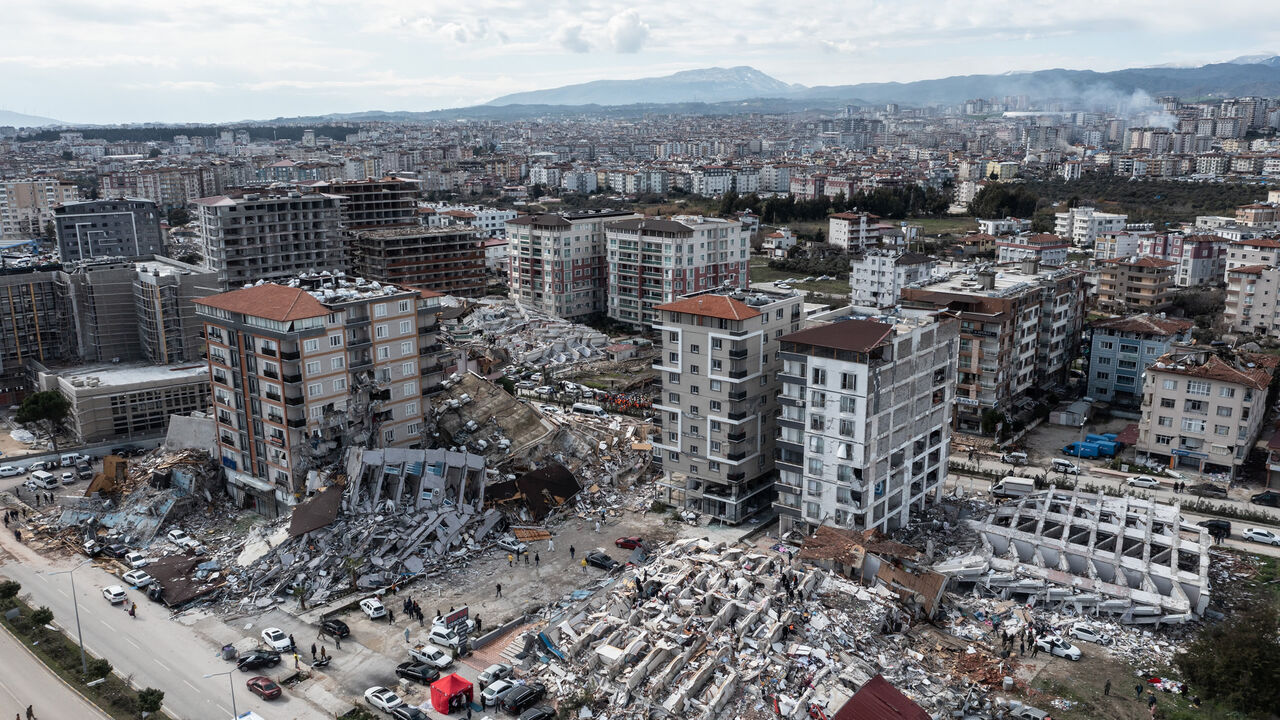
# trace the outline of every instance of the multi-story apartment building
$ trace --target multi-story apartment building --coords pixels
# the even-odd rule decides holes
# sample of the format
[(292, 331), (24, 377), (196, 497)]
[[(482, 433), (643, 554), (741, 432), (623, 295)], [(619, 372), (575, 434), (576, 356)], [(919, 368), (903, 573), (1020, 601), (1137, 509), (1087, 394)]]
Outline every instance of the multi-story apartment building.
[(1224, 318), (1230, 331), (1238, 333), (1253, 333), (1273, 336), (1280, 335), (1280, 278), (1280, 267), (1260, 265), (1234, 267), (1226, 272), (1227, 282), (1224, 313)]
[(1066, 266), (1069, 243), (1056, 235), (1045, 233), (1040, 234), (1022, 235), (1003, 238), (997, 241), (997, 261), (1001, 263), (1018, 262), (1029, 259), (1038, 261), (1041, 265), (1052, 266)]
[(52, 178), (34, 178), (35, 179), (0, 180), (0, 240), (25, 240), (43, 236), (47, 224), (53, 220), (55, 208), (59, 205), (77, 201), (79, 197), (78, 186)]
[(27, 361), (51, 364), (77, 360), (75, 327), (68, 301), (58, 282), (57, 265), (40, 268), (0, 269), (0, 403), (17, 404), (31, 389)]
[(608, 317), (635, 326), (650, 326), (658, 320), (657, 305), (668, 303), (685, 294), (720, 287), (744, 289), (749, 285), (749, 239), (742, 231), (739, 220), (694, 216), (675, 216), (671, 218), (634, 218), (606, 223), (607, 259)]
[(831, 214), (828, 218), (829, 223), (827, 240), (829, 244), (848, 250), (859, 250), (869, 245), (879, 245), (883, 232), (892, 229), (891, 225), (879, 223), (877, 217), (868, 213), (843, 212)]
[(469, 226), (430, 227), (419, 225), (399, 225), (352, 231), (349, 250), (350, 265), (356, 275), (372, 280), (463, 297), (480, 297), (486, 293), (485, 259), (479, 229)]
[(1136, 452), (1174, 467), (1186, 467), (1202, 472), (1226, 472), (1235, 478), (1255, 443), (1265, 415), (1268, 392), (1279, 358), (1273, 355), (1240, 353), (1230, 348), (1176, 348), (1157, 359), (1146, 371)]
[(857, 319), (807, 329), (781, 338), (782, 369), (776, 464), (778, 471), (776, 508), (780, 517), (780, 531), (799, 529), (806, 535), (825, 523), (860, 531), (873, 528), (886, 532), (907, 525), (910, 513), (939, 495), (947, 472), (951, 406), (955, 388), (958, 321), (944, 314), (931, 317), (899, 320), (893, 324)]
[(936, 261), (930, 256), (918, 253), (908, 253), (896, 248), (885, 248), (869, 247), (863, 253), (854, 255), (850, 262), (851, 303), (855, 311), (875, 314), (884, 308), (891, 308), (898, 303), (902, 289), (910, 285), (926, 281), (930, 278), (936, 266)]
[(1260, 265), (1268, 267), (1280, 267), (1280, 240), (1269, 237), (1252, 237), (1231, 242), (1227, 248), (1227, 254), (1225, 262), (1225, 269), (1228, 273), (1236, 268)]
[(902, 312), (911, 315), (949, 310), (960, 319), (958, 350), (956, 405), (953, 414), (955, 428), (967, 432), (981, 432), (982, 416), (987, 409), (1006, 414), (1032, 401), (1030, 391), (1034, 388), (1051, 388), (1064, 383), (1071, 363), (1077, 355), (1084, 311), (1084, 274), (1079, 271), (1067, 269), (1040, 270), (1030, 260), (1020, 268), (1001, 266), (998, 273), (991, 270), (956, 276), (920, 287), (902, 290)]
[(321, 181), (300, 184), (306, 190), (340, 197), (339, 210), (342, 226), (349, 231), (374, 227), (420, 224), (415, 199), (418, 194), (418, 185), (414, 181), (388, 177), (389, 178), (339, 181)]
[(1128, 215), (1102, 212), (1090, 207), (1076, 207), (1061, 213), (1055, 213), (1055, 225), (1054, 234), (1071, 241), (1077, 246), (1090, 247), (1094, 244), (1099, 233), (1119, 231), (1125, 229)]
[(547, 313), (567, 319), (583, 319), (606, 311), (607, 255), (605, 225), (611, 222), (641, 216), (627, 211), (599, 210), (521, 216), (507, 222), (507, 233), (510, 246), (510, 294), (512, 298)]
[(104, 259), (95, 261), (88, 261), (64, 268), (56, 274), (59, 290), (66, 298), (75, 329), (76, 342), (81, 360), (85, 362), (128, 362), (143, 359), (139, 340), (133, 285), (137, 272), (134, 263), (123, 260)]
[[(1177, 287), (1192, 287), (1218, 283), (1222, 281), (1226, 265), (1229, 242), (1226, 238), (1216, 235), (1203, 234), (1187, 235), (1175, 233), (1144, 233), (1135, 233), (1139, 241), (1137, 250), (1129, 255), (1138, 255), (1173, 261), (1177, 264), (1174, 282)], [(1095, 259), (1101, 259), (1095, 254)]]
[(1135, 310), (1142, 311), (1157, 310), (1170, 304), (1178, 262), (1150, 257), (1138, 257), (1107, 260), (1097, 263), (1096, 303), (1100, 309), (1118, 311)]
[(518, 214), (513, 210), (475, 205), (452, 205), (445, 203), (428, 203), (428, 207), (420, 209), (428, 225), (435, 227), (454, 226), (470, 226), (480, 231), (481, 236), (486, 238), (505, 237), (507, 222), (516, 218)]
[(1093, 259), (1097, 261), (1131, 257), (1139, 254), (1147, 255), (1155, 253), (1140, 252), (1142, 241), (1145, 237), (1158, 235), (1153, 232), (1139, 232), (1123, 230), (1099, 233), (1095, 241)]
[(203, 326), (196, 314), (195, 300), (221, 292), (216, 273), (208, 269), (161, 257), (135, 262), (136, 272), (133, 279), (133, 296), (138, 337), (143, 358), (154, 364), (175, 364), (198, 361), (204, 352)]
[(432, 388), (423, 385), (429, 375), (440, 373), (439, 363), (425, 364), (438, 350), (436, 319), (440, 296), (364, 281), (310, 275), (297, 280), (297, 286), (262, 284), (197, 300), (197, 313), (204, 323), (220, 460), (236, 500), (268, 515), (279, 514), (305, 493), (308, 470), (332, 459), (339, 448), (352, 444), (370, 447), (421, 447), (424, 440), (424, 406)]
[(1016, 235), (1031, 231), (1032, 220), (1007, 217), (1000, 219), (977, 219), (978, 232), (994, 236)]
[(1188, 320), (1144, 313), (1139, 315), (1098, 319), (1089, 324), (1090, 344), (1087, 395), (1097, 401), (1110, 403), (1114, 409), (1132, 409), (1140, 406), (1146, 368), (1168, 352), (1175, 343), (1188, 343), (1192, 340), (1191, 331), (1194, 324)]
[(694, 293), (657, 307), (661, 319), (652, 327), (661, 339), (661, 353), (654, 367), (660, 374), (660, 393), (655, 405), (662, 431), (654, 443), (654, 462), (662, 469), (659, 496), (669, 504), (736, 524), (771, 505), (773, 497), (776, 424), (780, 337), (799, 330), (803, 319), (803, 297), (794, 293), (747, 293), (712, 290)]
[(60, 257), (64, 263), (103, 257), (131, 258), (163, 254), (164, 242), (160, 227), (161, 215), (155, 203), (145, 199), (126, 198), (113, 200), (98, 200), (68, 203), (54, 208), (54, 223)]
[(306, 272), (344, 269), (344, 252), (339, 229), (339, 197), (318, 193), (303, 194), (296, 191), (267, 190), (194, 199), (191, 206), (205, 265), (218, 273), (219, 282), (224, 289), (235, 288), (258, 281), (288, 280)]

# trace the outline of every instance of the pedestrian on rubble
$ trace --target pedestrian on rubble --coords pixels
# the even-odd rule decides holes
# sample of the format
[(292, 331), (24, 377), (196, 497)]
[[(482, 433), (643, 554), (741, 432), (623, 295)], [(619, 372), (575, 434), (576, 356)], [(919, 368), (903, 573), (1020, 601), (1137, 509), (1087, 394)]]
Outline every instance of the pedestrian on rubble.
[(317, 645), (314, 643), (312, 643), (311, 648), (311, 654), (313, 661), (316, 659), (317, 651)]
[(539, 554), (535, 552), (534, 557), (534, 566), (539, 568), (540, 564), (540, 559)]
[(1141, 684), (1135, 684), (1135, 699), (1141, 698), (1143, 688)]
[(549, 553), (554, 551), (554, 541), (552, 537), (548, 539), (547, 549)]
[(326, 650), (325, 646), (321, 645), (320, 650), (320, 657), (323, 661), (327, 656)]
[(523, 554), (524, 562), (527, 567), (530, 563), (529, 556), (527, 549)]
[(1104, 696), (1109, 696), (1112, 684), (1110, 679), (1108, 678), (1104, 686)]
[(495, 599), (498, 599), (502, 597), (502, 587), (500, 583), (496, 584)]
[(388, 624), (394, 624), (394, 615), (393, 610), (387, 609)]
[(475, 618), (476, 628), (476, 632), (478, 633), (482, 632), (482, 622), (481, 617), (478, 613)]
[(587, 562), (585, 558), (584, 559), (580, 561), (581, 567), (584, 574), (587, 572)]
[(340, 649), (341, 647), (341, 639), (338, 635), (334, 635), (335, 645), (336, 643), (336, 649)]
[(1157, 699), (1153, 692), (1149, 692), (1148, 695), (1147, 702), (1149, 709), (1154, 710), (1157, 703)]
[(293, 656), (295, 661), (295, 669), (300, 669), (300, 660), (299, 655), (295, 652)]
[(33, 709), (33, 705), (29, 705), (26, 711), (26, 716), (27, 720), (34, 720), (35, 714)]
[(404, 630), (405, 643), (409, 643), (411, 633), (408, 627), (407, 626)]
[(509, 552), (507, 556), (509, 568), (513, 566), (514, 562), (514, 558), (512, 554), (510, 553)]
[(599, 521), (596, 521), (595, 526), (595, 532), (599, 534), (601, 527), (601, 525)]
[(290, 634), (289, 637), (291, 648), (292, 646), (295, 650), (297, 648), (295, 640), (292, 634)]
[(572, 544), (569, 548), (569, 550), (571, 557), (571, 561), (574, 559), (576, 551), (574, 546)]
[(1020, 635), (1020, 646), (1019, 655), (1020, 657), (1025, 656), (1026, 652), (1026, 644), (1025, 635)]

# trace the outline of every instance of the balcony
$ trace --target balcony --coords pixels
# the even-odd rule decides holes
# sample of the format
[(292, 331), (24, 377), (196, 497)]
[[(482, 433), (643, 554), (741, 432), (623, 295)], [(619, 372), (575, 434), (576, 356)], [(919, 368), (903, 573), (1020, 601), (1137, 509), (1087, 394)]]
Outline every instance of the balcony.
[(726, 459), (731, 462), (737, 462), (745, 459), (749, 454), (745, 451), (739, 451), (726, 455)]
[(729, 433), (726, 437), (727, 441), (733, 443), (745, 441), (747, 437), (747, 433), (744, 431), (737, 431)]
[(275, 348), (270, 347), (266, 346), (259, 347), (259, 354), (264, 356), (277, 357), (278, 354)]
[(274, 380), (279, 380), (280, 376), (276, 371), (268, 369), (261, 371), (261, 376)]
[(747, 392), (744, 390), (740, 390), (738, 391), (730, 392), (727, 396), (729, 401), (741, 401), (746, 400), (747, 396)]
[(302, 375), (294, 373), (296, 374), (285, 374), (283, 377), (283, 382), (288, 383), (300, 383), (302, 380)]
[(271, 392), (267, 392), (263, 395), (269, 400), (277, 402), (281, 402), (281, 396), (279, 393)]
[(737, 359), (739, 360), (747, 358), (749, 351), (747, 348), (729, 350), (728, 355), (729, 359)]
[(751, 372), (745, 369), (741, 369), (739, 370), (733, 370), (728, 373), (727, 376), (732, 379), (742, 379), (747, 377)]
[(284, 351), (280, 353), (280, 359), (287, 361), (295, 361), (300, 359), (300, 352), (296, 351)]
[(296, 418), (288, 421), (287, 425), (291, 428), (304, 428), (307, 424), (307, 420), (304, 418)]
[(370, 317), (366, 315), (367, 316), (355, 317), (348, 317), (345, 322), (346, 327), (355, 327), (368, 326), (371, 321)]
[(727, 417), (731, 421), (740, 421), (749, 417), (753, 414), (744, 410), (730, 412)]
[(372, 343), (371, 339), (367, 337), (352, 339), (348, 341), (347, 346), (350, 349), (370, 346)]
[(738, 471), (726, 474), (726, 479), (731, 482), (740, 482), (744, 480), (746, 476), (745, 472)]
[(299, 406), (303, 405), (305, 401), (302, 396), (291, 396), (284, 399), (285, 404), (289, 406)]

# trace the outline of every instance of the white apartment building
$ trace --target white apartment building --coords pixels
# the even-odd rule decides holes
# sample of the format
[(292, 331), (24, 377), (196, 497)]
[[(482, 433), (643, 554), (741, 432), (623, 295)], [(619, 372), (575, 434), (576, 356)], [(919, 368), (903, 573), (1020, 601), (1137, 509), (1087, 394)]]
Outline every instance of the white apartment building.
[(480, 229), (482, 237), (504, 237), (506, 232), (506, 223), (518, 216), (517, 211), (477, 205), (454, 205), (446, 203), (429, 203), (423, 205), (435, 211), (425, 215), (429, 226), (467, 225)]
[(519, 216), (506, 222), (510, 261), (509, 265), (510, 297), (564, 319), (583, 319), (606, 311), (607, 257), (606, 224), (623, 219), (641, 217), (635, 213), (611, 210), (583, 211)]
[(1056, 235), (1044, 233), (1028, 235), (1020, 235), (1002, 238), (996, 242), (998, 263), (1020, 262), (1024, 260), (1033, 260), (1045, 266), (1066, 266), (1069, 243)]
[(852, 251), (856, 251), (871, 245), (879, 244), (884, 231), (894, 229), (889, 225), (879, 223), (877, 217), (868, 213), (844, 212), (830, 215), (827, 242), (832, 245)]
[(1008, 217), (997, 219), (977, 219), (979, 232), (992, 236), (1013, 235), (1029, 232), (1031, 228), (1031, 220)]
[(1076, 207), (1061, 213), (1055, 213), (1055, 226), (1054, 233), (1078, 246), (1090, 248), (1096, 241), (1098, 234), (1123, 230), (1127, 223), (1127, 215), (1101, 212), (1091, 207)]
[(1132, 232), (1123, 231), (1104, 232), (1097, 235), (1094, 246), (1094, 261), (1131, 257), (1138, 254), (1141, 241), (1144, 235), (1154, 235), (1155, 233)]
[(594, 170), (580, 169), (564, 170), (561, 177), (560, 186), (563, 190), (584, 194), (595, 192), (598, 188), (597, 174)]
[(781, 533), (796, 528), (807, 534), (824, 524), (860, 531), (870, 529), (890, 531), (906, 525), (911, 512), (938, 498), (947, 473), (951, 400), (955, 390), (957, 321), (944, 315), (904, 320), (892, 324), (856, 319), (808, 329), (782, 337), (777, 452), (777, 508)]
[(1228, 276), (1232, 271), (1242, 267), (1257, 266), (1275, 267), (1280, 266), (1280, 239), (1258, 237), (1231, 242), (1227, 247), (1225, 266)]
[(855, 311), (874, 314), (898, 304), (902, 288), (929, 280), (936, 266), (936, 260), (930, 256), (918, 253), (908, 253), (896, 248), (882, 248), (870, 247), (863, 253), (852, 258), (850, 275), (851, 303)]
[(1235, 478), (1257, 439), (1264, 418), (1269, 385), (1280, 357), (1258, 353), (1239, 353), (1230, 348), (1202, 348), (1193, 346), (1172, 350), (1147, 368), (1136, 449), (1138, 453), (1174, 467), (1190, 468), (1200, 472), (1225, 472)]
[(46, 224), (53, 221), (55, 206), (80, 200), (77, 185), (52, 178), (0, 180), (0, 240), (26, 240), (43, 236)]

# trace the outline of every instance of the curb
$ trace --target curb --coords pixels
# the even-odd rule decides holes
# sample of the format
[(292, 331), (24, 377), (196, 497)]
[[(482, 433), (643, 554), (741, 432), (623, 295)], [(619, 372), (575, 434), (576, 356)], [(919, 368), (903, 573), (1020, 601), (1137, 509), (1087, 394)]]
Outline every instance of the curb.
[[(7, 626), (0, 623), (0, 627), (36, 662), (43, 667), (61, 683), (77, 695), (88, 704), (98, 710), (107, 719), (114, 718), (83, 693), (50, 667), (41, 657), (35, 655), (23, 640), (14, 634)], [(65, 629), (59, 628), (60, 632), (65, 633)]]

